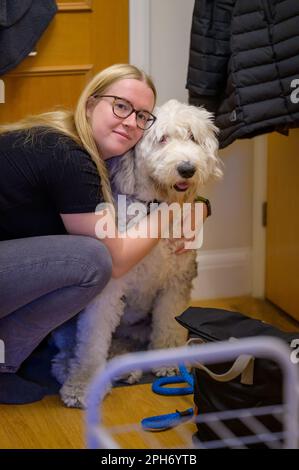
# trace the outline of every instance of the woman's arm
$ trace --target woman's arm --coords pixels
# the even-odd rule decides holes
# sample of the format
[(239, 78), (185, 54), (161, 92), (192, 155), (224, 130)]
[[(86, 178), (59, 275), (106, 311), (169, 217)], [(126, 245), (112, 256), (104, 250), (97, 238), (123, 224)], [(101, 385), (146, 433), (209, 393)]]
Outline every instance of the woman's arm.
[[(147, 238), (133, 238), (133, 233), (136, 229), (136, 225), (127, 230), (126, 234), (119, 234), (116, 228), (114, 238), (102, 238), (102, 242), (106, 245), (110, 252), (112, 259), (112, 277), (116, 278), (120, 277), (126, 273), (151, 251), (153, 247), (157, 244), (166, 223), (165, 219), (157, 218), (152, 211), (147, 217), (145, 217), (138, 223), (139, 229), (143, 233), (147, 233)], [(96, 234), (96, 225), (104, 214), (103, 211), (96, 213), (60, 214), (68, 234), (88, 236), (98, 238)], [(105, 220), (109, 222), (115, 227), (113, 216), (105, 211)], [(147, 229), (151, 225), (152, 233), (156, 233), (157, 237), (151, 237)]]
[[(167, 205), (164, 205), (165, 213), (159, 210), (150, 212), (147, 216), (143, 218), (136, 224), (125, 232), (120, 234), (115, 226), (114, 218), (112, 214), (105, 210), (94, 213), (66, 214), (60, 214), (67, 232), (74, 235), (83, 235), (101, 239), (109, 250), (112, 258), (112, 277), (117, 278), (122, 276), (132, 268), (148, 254), (156, 245), (162, 236), (169, 237), (169, 233), (169, 229), (172, 225), (175, 216), (177, 221), (182, 227), (183, 221), (181, 214), (176, 215), (171, 211), (167, 211)], [(105, 222), (115, 229), (115, 236), (102, 238), (98, 236), (97, 224), (105, 216)], [(195, 204), (192, 204), (190, 214), (193, 227), (195, 223)], [(183, 243), (177, 251), (178, 255), (185, 251)], [(203, 216), (203, 221), (207, 216), (207, 209), (204, 203)], [(136, 229), (138, 229), (138, 233), (142, 233), (143, 237), (136, 237)], [(180, 241), (184, 242), (184, 237), (182, 236)]]

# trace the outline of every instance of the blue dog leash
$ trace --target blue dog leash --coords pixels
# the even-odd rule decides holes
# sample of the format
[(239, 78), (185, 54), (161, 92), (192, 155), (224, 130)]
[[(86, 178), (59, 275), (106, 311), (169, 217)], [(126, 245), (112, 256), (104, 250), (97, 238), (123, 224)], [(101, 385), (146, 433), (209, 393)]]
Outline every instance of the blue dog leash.
[[(162, 395), (168, 395), (168, 396), (192, 394), (194, 390), (194, 378), (188, 371), (184, 365), (179, 365), (180, 375), (160, 378), (155, 380), (152, 385), (153, 392)], [(142, 429), (148, 431), (162, 431), (176, 426), (192, 418), (194, 414), (193, 408), (189, 408), (182, 411), (177, 410), (173, 413), (145, 418), (141, 421)], [(183, 383), (189, 384), (185, 387), (167, 387), (166, 384)]]
[[(192, 374), (189, 373), (185, 366), (181, 365), (180, 364), (179, 369), (181, 375), (166, 377), (159, 378), (154, 381), (152, 385), (152, 391), (158, 394), (165, 395), (185, 395), (193, 393), (194, 387), (194, 380)], [(185, 387), (164, 387), (164, 385), (173, 384), (176, 383), (186, 383), (189, 385)]]
[(176, 410), (176, 412), (168, 414), (149, 417), (142, 420), (141, 423), (143, 430), (148, 431), (163, 431), (174, 427), (188, 420), (193, 417), (194, 412), (192, 407), (187, 409), (183, 411)]

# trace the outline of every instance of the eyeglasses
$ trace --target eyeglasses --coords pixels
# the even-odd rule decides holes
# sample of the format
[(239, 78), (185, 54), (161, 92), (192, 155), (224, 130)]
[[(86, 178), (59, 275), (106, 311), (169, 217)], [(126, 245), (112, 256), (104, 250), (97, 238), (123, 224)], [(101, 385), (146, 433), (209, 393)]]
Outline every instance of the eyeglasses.
[(149, 112), (145, 110), (136, 110), (130, 102), (120, 97), (111, 95), (92, 95), (96, 98), (113, 98), (112, 107), (113, 112), (116, 117), (124, 119), (128, 117), (135, 112), (136, 117), (136, 121), (137, 127), (143, 130), (148, 130), (154, 123), (156, 119), (154, 115)]

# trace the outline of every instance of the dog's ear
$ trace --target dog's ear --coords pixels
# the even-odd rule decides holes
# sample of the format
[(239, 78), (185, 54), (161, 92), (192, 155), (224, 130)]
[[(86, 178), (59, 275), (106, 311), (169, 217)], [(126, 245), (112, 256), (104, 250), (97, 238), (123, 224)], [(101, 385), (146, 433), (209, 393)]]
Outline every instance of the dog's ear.
[(214, 115), (206, 110), (206, 109), (200, 106), (197, 110), (200, 122), (200, 124), (198, 127), (198, 138), (200, 145), (204, 148), (208, 158), (207, 162), (208, 166), (208, 172), (211, 177), (215, 179), (220, 179), (223, 175), (222, 169), (223, 163), (218, 156), (219, 144), (218, 137), (219, 130), (214, 123)]
[(209, 164), (211, 173), (211, 177), (216, 180), (220, 179), (223, 177), (223, 173), (222, 168), (224, 167), (224, 163), (223, 162), (219, 157), (218, 155), (215, 155), (214, 158), (209, 160)]
[(126, 153), (126, 154), (119, 158), (110, 173), (110, 176), (113, 183), (119, 194), (126, 194), (130, 195), (134, 194), (135, 188), (135, 178), (134, 165), (135, 167), (134, 158), (135, 158), (134, 154), (135, 150), (132, 149)]
[(208, 129), (206, 137), (204, 140), (203, 144), (207, 152), (208, 156), (208, 161), (209, 173), (211, 177), (215, 179), (219, 179), (223, 177), (223, 172), (221, 168), (223, 167), (223, 161), (219, 158), (218, 153), (219, 145), (215, 129), (217, 129), (212, 123), (212, 126), (207, 125)]

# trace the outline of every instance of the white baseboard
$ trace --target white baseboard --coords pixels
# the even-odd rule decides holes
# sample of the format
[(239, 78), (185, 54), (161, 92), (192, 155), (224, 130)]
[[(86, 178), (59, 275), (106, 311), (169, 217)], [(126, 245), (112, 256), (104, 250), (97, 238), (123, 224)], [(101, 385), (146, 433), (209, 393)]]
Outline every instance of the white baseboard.
[(251, 294), (252, 288), (252, 249), (247, 247), (243, 248), (199, 252), (198, 259), (198, 277), (193, 281), (192, 300), (198, 300), (231, 297), (246, 295)]

